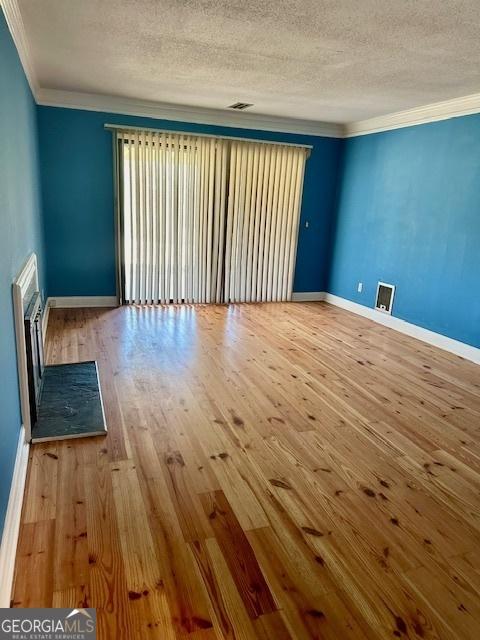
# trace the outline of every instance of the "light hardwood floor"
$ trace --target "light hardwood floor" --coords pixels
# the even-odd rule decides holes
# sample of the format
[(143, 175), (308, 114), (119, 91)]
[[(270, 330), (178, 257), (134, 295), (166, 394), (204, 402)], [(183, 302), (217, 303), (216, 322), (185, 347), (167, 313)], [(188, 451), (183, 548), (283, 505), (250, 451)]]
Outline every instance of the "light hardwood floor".
[(474, 640), (480, 636), (480, 367), (322, 302), (254, 305), (138, 308), (126, 307), (113, 310), (51, 310), (46, 360), (50, 363), (98, 359), (109, 431), (108, 436), (32, 446), (16, 567), (13, 606), (96, 606), (100, 639), (306, 639), (452, 638)]

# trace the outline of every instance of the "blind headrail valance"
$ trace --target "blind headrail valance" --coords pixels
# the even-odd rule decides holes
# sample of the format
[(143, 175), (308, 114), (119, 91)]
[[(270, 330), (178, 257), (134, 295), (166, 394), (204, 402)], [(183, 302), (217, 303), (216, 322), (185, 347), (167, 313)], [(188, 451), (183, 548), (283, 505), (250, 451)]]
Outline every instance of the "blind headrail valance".
[(104, 128), (113, 132), (128, 134), (128, 133), (143, 132), (157, 135), (162, 134), (178, 136), (179, 135), (184, 136), (208, 138), (241, 142), (252, 142), (260, 144), (283, 146), (290, 146), (305, 149), (308, 157), (314, 145), (309, 145), (287, 142), (239, 137), (200, 133), (192, 131), (180, 131), (139, 127), (124, 125), (111, 124), (107, 123)]

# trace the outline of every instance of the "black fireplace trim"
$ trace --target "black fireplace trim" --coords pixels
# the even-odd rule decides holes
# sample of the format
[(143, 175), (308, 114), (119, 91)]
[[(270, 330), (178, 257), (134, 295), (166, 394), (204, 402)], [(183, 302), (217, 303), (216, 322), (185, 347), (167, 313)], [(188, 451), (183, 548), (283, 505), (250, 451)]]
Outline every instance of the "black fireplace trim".
[(24, 316), (25, 336), (28, 379), (30, 414), (32, 427), (35, 423), (38, 415), (38, 406), (42, 388), (44, 363), (43, 354), (42, 313), (41, 295), (37, 290), (33, 295), (28, 305)]

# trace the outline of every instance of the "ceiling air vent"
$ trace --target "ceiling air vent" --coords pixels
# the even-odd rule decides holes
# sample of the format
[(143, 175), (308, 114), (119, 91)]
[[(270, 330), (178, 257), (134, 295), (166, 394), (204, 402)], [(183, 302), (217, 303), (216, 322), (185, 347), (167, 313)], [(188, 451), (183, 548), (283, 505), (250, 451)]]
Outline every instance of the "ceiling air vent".
[(236, 102), (228, 107), (228, 108), (238, 110), (244, 110), (253, 106), (254, 105), (250, 103)]
[(382, 282), (378, 282), (376, 299), (375, 308), (376, 309), (385, 313), (391, 314), (393, 301), (395, 290), (395, 286), (393, 285)]

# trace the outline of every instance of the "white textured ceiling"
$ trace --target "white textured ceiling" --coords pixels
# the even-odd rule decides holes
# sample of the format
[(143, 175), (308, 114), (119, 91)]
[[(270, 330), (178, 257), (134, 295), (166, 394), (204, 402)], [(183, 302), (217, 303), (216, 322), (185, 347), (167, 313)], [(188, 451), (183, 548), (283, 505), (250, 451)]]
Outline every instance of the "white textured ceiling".
[(40, 87), (94, 93), (220, 109), (236, 101), (255, 103), (249, 112), (321, 121), (350, 122), (478, 92), (480, 87), (480, 0), (97, 0), (18, 0)]

